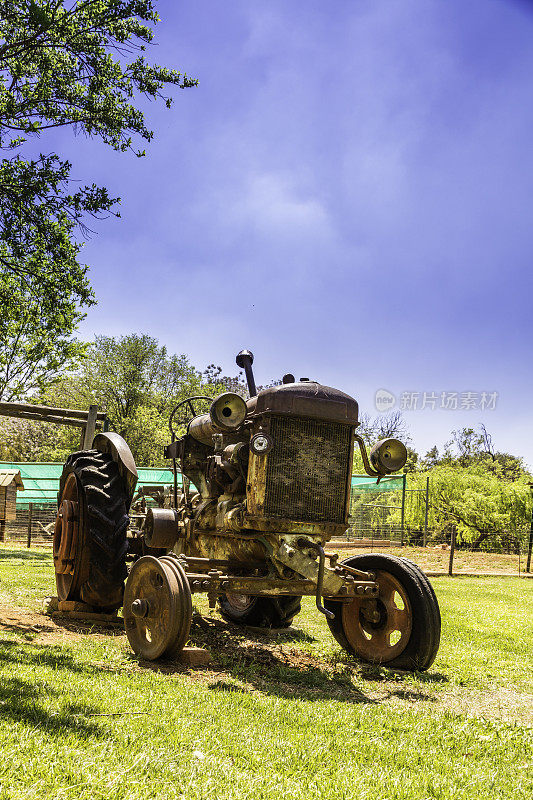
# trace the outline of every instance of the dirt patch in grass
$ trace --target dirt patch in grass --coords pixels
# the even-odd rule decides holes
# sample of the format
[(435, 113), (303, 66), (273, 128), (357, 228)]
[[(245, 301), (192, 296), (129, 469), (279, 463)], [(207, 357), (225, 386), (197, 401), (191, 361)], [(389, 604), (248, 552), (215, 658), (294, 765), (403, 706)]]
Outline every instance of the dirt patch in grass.
[(74, 640), (78, 640), (89, 634), (101, 637), (107, 637), (111, 635), (124, 635), (122, 630), (118, 630), (105, 626), (100, 626), (62, 618), (57, 620), (47, 614), (36, 612), (21, 608), (0, 604), (0, 631), (10, 631), (20, 634), (38, 644), (55, 644), (68, 643)]
[[(518, 575), (519, 559), (518, 554), (504, 554), (481, 552), (471, 552), (466, 550), (456, 549), (454, 555), (453, 568), (455, 572), (498, 573), (513, 575)], [(388, 547), (380, 549), (377, 545), (374, 549), (369, 547), (367, 551), (380, 552), (388, 554), (407, 557), (419, 565), (423, 570), (434, 571), (447, 571), (450, 557), (449, 547), (440, 545), (424, 547)], [(340, 560), (367, 552), (359, 548), (353, 548), (343, 547), (340, 551)], [(520, 566), (522, 573), (525, 568), (525, 554), (520, 558)], [(331, 550), (336, 549), (333, 541), (330, 545)]]

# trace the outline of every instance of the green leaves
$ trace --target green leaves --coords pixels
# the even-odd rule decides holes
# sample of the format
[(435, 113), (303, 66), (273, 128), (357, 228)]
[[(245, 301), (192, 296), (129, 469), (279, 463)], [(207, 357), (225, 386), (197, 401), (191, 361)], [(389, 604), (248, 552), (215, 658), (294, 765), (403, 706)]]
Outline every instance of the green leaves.
[[(146, 152), (135, 144), (136, 140), (150, 141), (154, 135), (134, 101), (140, 96), (170, 104), (171, 98), (163, 90), (194, 86), (197, 82), (174, 70), (148, 63), (141, 53), (153, 39), (153, 26), (159, 19), (151, 0), (80, 0), (68, 3), (63, 0), (3, 0), (0, 11), (0, 149), (19, 150), (29, 139), (43, 135), (48, 129), (69, 126), (92, 137), (97, 137), (117, 151), (131, 150), (140, 157)], [(9, 375), (11, 366), (0, 381), (0, 391), (17, 395), (38, 388), (36, 375), (46, 361), (46, 374), (51, 376), (53, 340), (57, 343), (57, 368), (69, 362), (67, 341), (84, 315), (79, 310), (96, 302), (87, 277), (87, 266), (79, 263), (79, 254), (90, 220), (118, 215), (118, 198), (110, 197), (105, 187), (90, 185), (71, 191), (71, 164), (54, 153), (42, 154), (25, 160), (21, 154), (0, 160), (0, 313), (5, 320), (4, 335), (15, 337), (0, 344), (0, 365), (11, 363), (13, 343), (31, 335), (40, 341), (39, 329), (49, 333), (41, 352), (28, 344), (25, 353), (26, 364), (33, 363), (37, 372), (19, 372), (15, 384)], [(42, 322), (34, 312), (32, 324), (25, 310), (38, 308)], [(28, 374), (28, 386), (20, 382), (22, 374)]]
[(425, 504), (422, 500), (428, 474), (430, 478), (429, 528), (438, 530), (450, 523), (456, 524), (460, 538), (464, 541), (482, 541), (487, 535), (500, 534), (515, 534), (525, 529), (531, 514), (531, 494), (525, 474), (516, 482), (505, 481), (480, 466), (465, 467), (440, 465), (435, 467), (428, 473), (417, 473), (410, 475), (408, 487), (411, 491), (418, 489), (420, 502), (415, 502), (416, 495), (406, 508), (406, 523), (409, 527), (422, 529), (424, 525)]
[(118, 151), (132, 148), (134, 135), (150, 141), (154, 133), (146, 127), (143, 113), (130, 101), (139, 93), (150, 99), (161, 99), (168, 104), (170, 98), (162, 92), (167, 87), (189, 88), (198, 82), (173, 69), (149, 64), (139, 52), (153, 37), (152, 26), (159, 20), (150, 0), (135, 2), (76, 2), (66, 9), (64, 1), (36, 0), (28, 4), (20, 0), (4, 0), (4, 9), (0, 21), (0, 36), (3, 40), (0, 51), (0, 146), (6, 146), (13, 131), (34, 134), (51, 127), (75, 124), (89, 136), (98, 136)]
[(18, 276), (8, 273), (3, 276), (0, 292), (1, 311), (0, 320), (0, 400), (19, 400), (31, 392), (41, 392), (51, 385), (62, 370), (75, 368), (85, 352), (85, 346), (72, 338), (71, 333), (81, 316), (64, 296), (55, 304), (43, 302), (39, 293), (34, 291), (31, 279), (23, 280)]

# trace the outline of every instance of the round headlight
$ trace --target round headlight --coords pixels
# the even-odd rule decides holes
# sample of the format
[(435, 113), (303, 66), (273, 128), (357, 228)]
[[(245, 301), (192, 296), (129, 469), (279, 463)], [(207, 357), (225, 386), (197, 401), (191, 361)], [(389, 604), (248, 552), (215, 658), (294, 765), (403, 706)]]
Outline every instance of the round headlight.
[(268, 434), (259, 432), (253, 436), (250, 442), (250, 448), (254, 454), (259, 455), (265, 455), (272, 449), (273, 445), (273, 440)]

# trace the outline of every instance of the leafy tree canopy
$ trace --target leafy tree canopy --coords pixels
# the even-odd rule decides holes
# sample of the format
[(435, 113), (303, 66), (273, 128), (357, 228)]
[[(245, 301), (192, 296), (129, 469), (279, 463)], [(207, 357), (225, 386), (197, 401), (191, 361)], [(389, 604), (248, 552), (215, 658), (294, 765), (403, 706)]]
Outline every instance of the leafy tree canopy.
[(472, 428), (465, 428), (452, 431), (452, 438), (444, 445), (444, 451), (441, 456), (436, 446), (430, 449), (420, 464), (423, 470), (440, 465), (452, 466), (460, 468), (473, 468), (480, 475), (487, 472), (504, 481), (515, 481), (524, 476), (531, 479), (524, 465), (522, 458), (505, 452), (497, 451), (494, 447), (491, 436), (483, 424), (477, 431)]
[(2, 277), (0, 296), (6, 296), (0, 315), (0, 400), (18, 400), (32, 393), (44, 391), (47, 386), (56, 381), (62, 372), (76, 367), (85, 350), (85, 345), (71, 338), (70, 332), (77, 323), (80, 315), (70, 302), (52, 304), (23, 289), (17, 276), (7, 274)]
[[(478, 546), (492, 534), (513, 534), (524, 530), (531, 515), (531, 495), (528, 476), (524, 474), (514, 482), (504, 481), (496, 475), (475, 465), (468, 467), (461, 467), (443, 464), (435, 467), (430, 471), (430, 498), (428, 528), (437, 532), (442, 531), (451, 524), (456, 525), (460, 541), (470, 542)], [(413, 502), (406, 505), (406, 523), (408, 527), (421, 530), (424, 526), (425, 504)], [(409, 477), (409, 489), (419, 490), (421, 499), (424, 493), (427, 473), (415, 473)]]
[[(125, 437), (140, 467), (166, 464), (163, 456), (163, 447), (171, 440), (168, 425), (170, 412), (181, 401), (192, 395), (215, 396), (239, 385), (239, 379), (223, 377), (220, 369), (211, 365), (202, 373), (190, 364), (186, 355), (172, 355), (152, 337), (142, 334), (132, 334), (122, 337), (97, 336), (93, 342), (87, 345), (85, 357), (76, 371), (66, 375), (56, 384), (40, 394), (39, 401), (49, 405), (74, 408), (85, 408), (94, 403), (107, 413), (110, 428)], [(18, 420), (0, 419), (0, 441), (3, 447), (2, 460), (64, 460), (68, 454), (79, 447), (79, 429)]]
[[(47, 330), (43, 359), (47, 363), (56, 331), (62, 326), (57, 363), (68, 364), (64, 357), (67, 340), (82, 316), (78, 308), (95, 303), (85, 265), (79, 262), (82, 235), (87, 232), (88, 219), (116, 215), (118, 198), (111, 197), (105, 187), (90, 185), (72, 187), (71, 164), (54, 152), (35, 155), (33, 141), (49, 129), (67, 127), (102, 141), (117, 151), (131, 151), (141, 157), (145, 152), (138, 143), (151, 141), (153, 134), (136, 102), (140, 97), (172, 104), (167, 89), (193, 87), (197, 82), (176, 71), (147, 62), (144, 52), (153, 40), (153, 27), (159, 19), (152, 0), (3, 0), (0, 11), (0, 147), (7, 153), (0, 163), (0, 313), (16, 322), (17, 312), (26, 305), (42, 303), (44, 327), (39, 323), (32, 328), (30, 317), (20, 322), (25, 334), (16, 329), (11, 336), (28, 336), (27, 359), (33, 342)], [(20, 372), (13, 391), (18, 396), (22, 385)], [(27, 389), (34, 388), (38, 380), (31, 374)], [(23, 155), (32, 144), (31, 158)], [(9, 352), (3, 361), (10, 362)]]

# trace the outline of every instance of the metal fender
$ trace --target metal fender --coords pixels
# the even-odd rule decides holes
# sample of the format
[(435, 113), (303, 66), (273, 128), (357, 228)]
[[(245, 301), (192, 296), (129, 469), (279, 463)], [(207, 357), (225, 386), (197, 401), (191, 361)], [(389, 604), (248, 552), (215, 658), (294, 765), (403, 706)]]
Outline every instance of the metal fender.
[(109, 454), (118, 465), (119, 473), (123, 481), (127, 497), (127, 503), (128, 511), (132, 500), (138, 479), (138, 474), (134, 458), (128, 445), (124, 439), (116, 432), (99, 432), (94, 436), (92, 447), (101, 452)]

